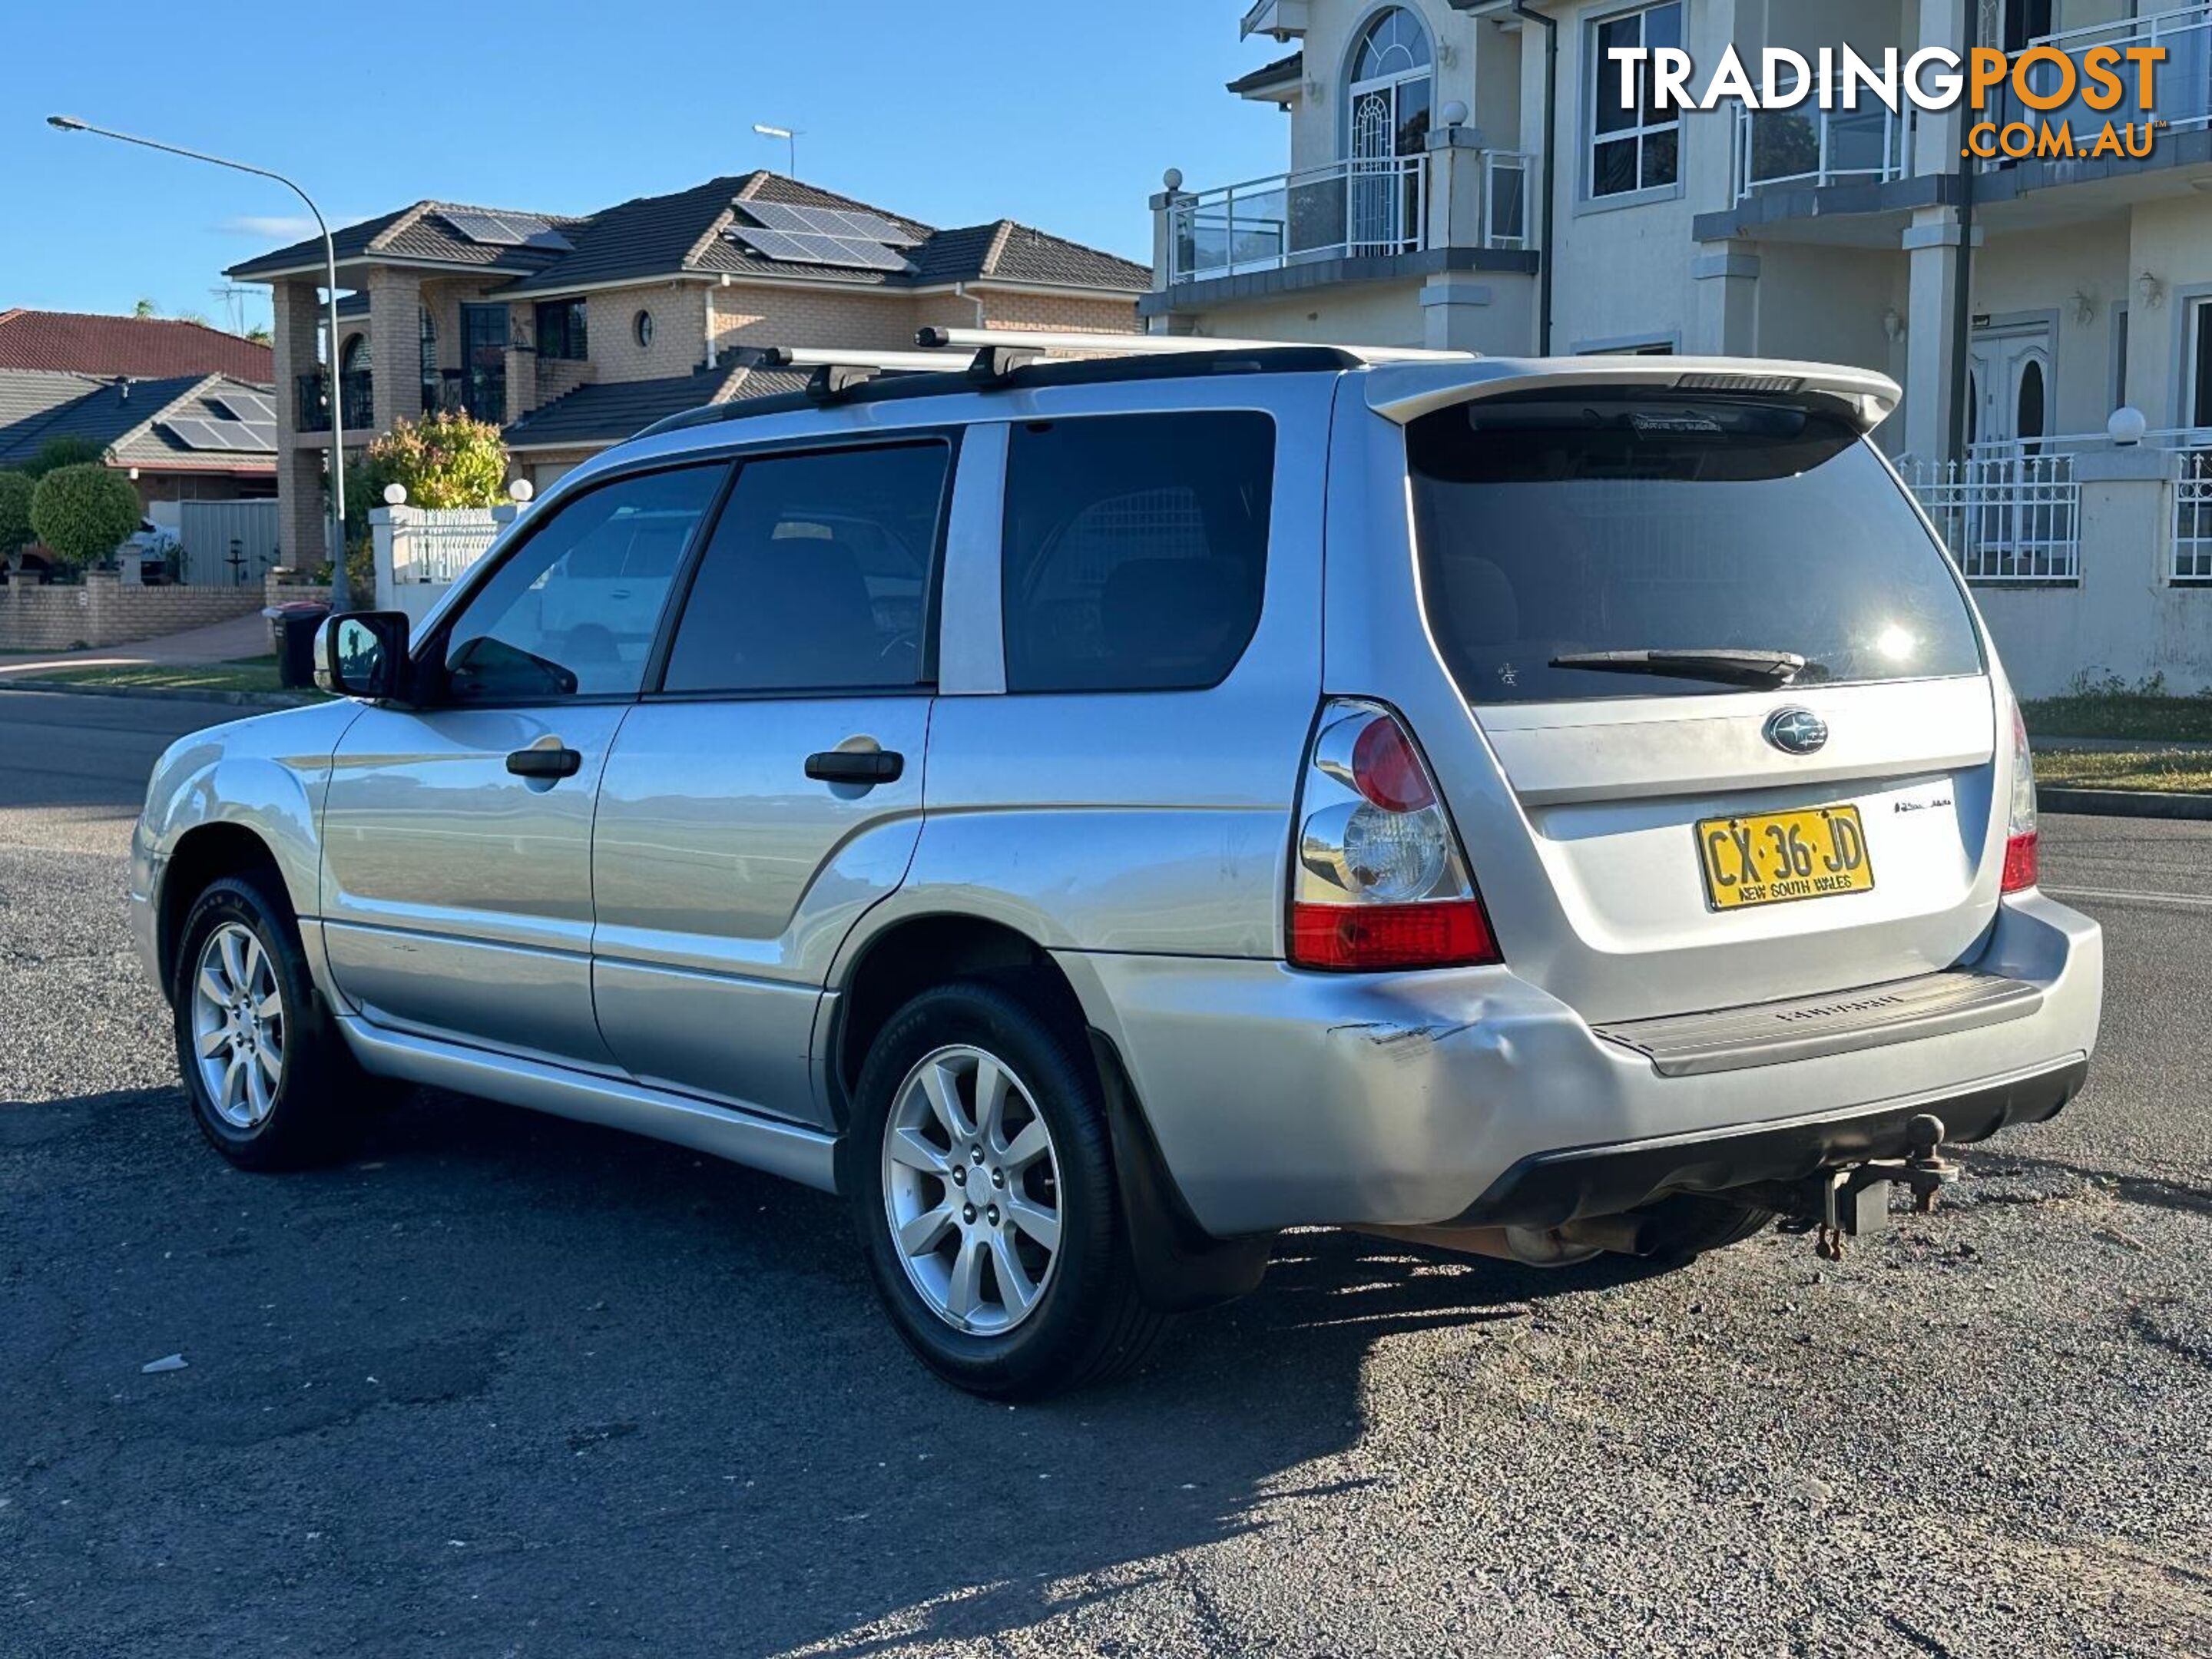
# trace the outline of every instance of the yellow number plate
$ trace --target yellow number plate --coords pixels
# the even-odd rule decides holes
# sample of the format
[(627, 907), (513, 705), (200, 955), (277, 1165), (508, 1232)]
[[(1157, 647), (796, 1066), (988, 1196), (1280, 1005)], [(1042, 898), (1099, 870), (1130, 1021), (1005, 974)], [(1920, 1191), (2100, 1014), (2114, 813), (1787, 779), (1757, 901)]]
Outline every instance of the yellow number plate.
[(1697, 836), (1709, 908), (1720, 910), (1870, 890), (1875, 883), (1859, 812), (1855, 805), (1838, 805), (1812, 810), (1701, 820), (1697, 825)]

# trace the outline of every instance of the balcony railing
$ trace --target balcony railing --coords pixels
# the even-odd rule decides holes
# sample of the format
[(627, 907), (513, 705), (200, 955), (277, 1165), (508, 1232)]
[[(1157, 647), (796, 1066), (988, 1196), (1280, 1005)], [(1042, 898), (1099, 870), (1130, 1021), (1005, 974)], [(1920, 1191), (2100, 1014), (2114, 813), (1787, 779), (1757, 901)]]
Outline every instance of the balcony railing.
[[(1191, 193), (1176, 199), (1169, 210), (1169, 283), (1173, 284), (1272, 270), (1324, 259), (1406, 253), (1441, 244), (1521, 251), (1537, 247), (1534, 158), (1517, 152), (1487, 151), (1481, 154), (1474, 223), (1458, 228), (1431, 222), (1450, 216), (1431, 210), (1431, 179), (1441, 191), (1453, 173), (1429, 155), (1349, 160)], [(1471, 164), (1474, 151), (1458, 151)]]
[[(304, 432), (325, 432), (331, 429), (329, 377), (319, 372), (299, 375), (296, 385), (296, 429)], [(337, 379), (345, 430), (367, 432), (374, 430), (373, 376), (368, 370), (342, 372)]]
[(1738, 200), (1772, 186), (1820, 187), (1844, 183), (1887, 182), (1905, 177), (1909, 170), (1912, 125), (1910, 118), (1865, 96), (1858, 110), (1819, 108), (1815, 94), (1801, 108), (1758, 111), (1739, 104), (1735, 118), (1735, 197)]
[(2169, 580), (2182, 584), (2212, 584), (2212, 427), (2154, 431), (2145, 434), (2145, 444), (2180, 453), (2180, 471), (2175, 484), (2171, 531), (2172, 549)]
[[(2032, 45), (2052, 47), (2075, 61), (2076, 88), (2089, 85), (2080, 75), (2082, 55), (2094, 46), (2157, 46), (2168, 54), (2155, 68), (2154, 116), (2177, 132), (2212, 125), (2212, 0), (2195, 0), (2194, 3), (2142, 16), (2065, 30), (2038, 40)], [(2094, 142), (2109, 123), (2141, 122), (2144, 114), (2134, 103), (2135, 67), (2124, 62), (2117, 69), (2129, 94), (2113, 110), (2094, 111), (2080, 95), (2058, 107), (2041, 111), (2025, 106), (2008, 80), (1991, 103), (1990, 118), (2001, 125), (2022, 121), (2039, 133), (2045, 127), (2073, 133), (2077, 146)], [(2055, 92), (2063, 79), (2055, 64), (2033, 64), (2027, 73), (2040, 93)], [(1993, 167), (2009, 164), (2001, 157), (1984, 165)]]

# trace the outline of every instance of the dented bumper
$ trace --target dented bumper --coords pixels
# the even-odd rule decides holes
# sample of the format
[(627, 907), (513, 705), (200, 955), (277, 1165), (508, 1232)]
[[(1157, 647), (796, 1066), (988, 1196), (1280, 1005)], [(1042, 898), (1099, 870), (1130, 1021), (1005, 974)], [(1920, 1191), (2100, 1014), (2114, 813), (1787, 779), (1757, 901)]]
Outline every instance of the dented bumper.
[[(1571, 1165), (1647, 1170), (1667, 1164), (1645, 1155), (1669, 1142), (1697, 1145), (1695, 1190), (1770, 1178), (1776, 1147), (1791, 1147), (1790, 1159), (1842, 1158), (1869, 1136), (1832, 1127), (1863, 1117), (1867, 1130), (1911, 1109), (1941, 1110), (1948, 1098), (1986, 1100), (2017, 1079), (2069, 1076), (2064, 1092), (2029, 1091), (2046, 1116), (2070, 1091), (2095, 1040), (2101, 997), (2101, 935), (2095, 922), (2035, 893), (2005, 901), (1977, 968), (2034, 988), (2033, 1009), (1984, 1025), (1901, 1034), (1896, 1042), (1694, 1075), (1664, 1075), (1647, 1054), (1600, 1035), (1573, 1010), (1502, 967), (1375, 976), (1316, 975), (1267, 962), (1070, 952), (1060, 956), (1092, 1024), (1116, 1043), (1166, 1166), (1200, 1225), (1220, 1237), (1303, 1224), (1442, 1224), (1474, 1214), (1517, 1220), (1510, 1192), (1539, 1166)], [(1618, 1182), (1579, 1197), (1552, 1179), (1534, 1184), (1547, 1210), (1618, 1201)], [(2035, 1114), (1977, 1111), (1956, 1127), (1962, 1139)]]

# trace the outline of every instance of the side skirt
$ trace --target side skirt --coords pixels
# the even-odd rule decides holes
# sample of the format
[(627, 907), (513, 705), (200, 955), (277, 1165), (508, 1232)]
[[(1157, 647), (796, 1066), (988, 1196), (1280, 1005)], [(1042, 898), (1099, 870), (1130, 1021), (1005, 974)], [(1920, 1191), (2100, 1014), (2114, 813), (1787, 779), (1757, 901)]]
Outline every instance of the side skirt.
[(337, 1023), (361, 1065), (371, 1073), (472, 1095), (581, 1121), (599, 1124), (688, 1147), (829, 1193), (836, 1193), (835, 1138), (815, 1130), (625, 1081), (573, 1072), (555, 1066), (379, 1028), (356, 1017), (340, 1016)]

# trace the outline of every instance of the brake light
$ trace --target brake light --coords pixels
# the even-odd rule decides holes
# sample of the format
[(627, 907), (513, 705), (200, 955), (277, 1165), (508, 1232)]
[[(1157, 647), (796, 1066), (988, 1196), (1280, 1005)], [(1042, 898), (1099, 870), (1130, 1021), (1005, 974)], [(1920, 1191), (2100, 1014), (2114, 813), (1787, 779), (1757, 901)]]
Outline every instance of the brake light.
[(1382, 970), (1493, 963), (1502, 960), (1490, 923), (1426, 764), (1401, 720), (1385, 707), (1363, 699), (1333, 699), (1324, 706), (1306, 762), (1298, 801), (1298, 837), (1291, 887), (1288, 957), (1294, 966), (1329, 970)]
[(2002, 893), (2012, 893), (2036, 886), (2039, 874), (2039, 837), (2036, 797), (2031, 750), (2021, 713), (2016, 700), (2012, 704), (2013, 761), (2008, 835), (2001, 887)]

